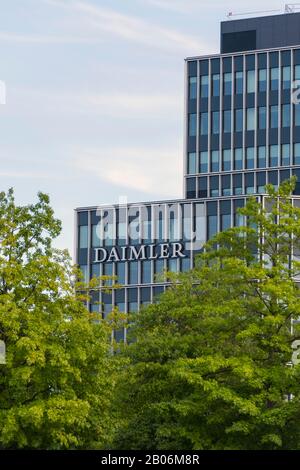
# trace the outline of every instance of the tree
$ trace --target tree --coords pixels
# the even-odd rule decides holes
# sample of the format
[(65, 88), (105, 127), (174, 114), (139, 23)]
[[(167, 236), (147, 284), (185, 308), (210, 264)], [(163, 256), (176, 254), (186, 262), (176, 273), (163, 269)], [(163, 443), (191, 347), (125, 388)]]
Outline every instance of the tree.
[(74, 282), (78, 273), (72, 266), (68, 253), (53, 249), (52, 240), (61, 232), (61, 224), (54, 217), (47, 195), (40, 193), (36, 204), (22, 207), (16, 205), (12, 189), (6, 194), (0, 193), (0, 338), (6, 344), (6, 365), (0, 365), (0, 448), (40, 448), (49, 449), (92, 448), (104, 446), (111, 434), (111, 421), (109, 411), (110, 398), (114, 385), (113, 365), (109, 353), (110, 328), (106, 323), (97, 321), (97, 317), (86, 310), (83, 300), (85, 296), (75, 293)]
[(290, 197), (295, 185), (295, 180), (283, 184), (278, 191), (268, 185), (268, 195), (262, 204), (254, 196), (240, 212), (245, 222), (244, 227), (236, 227), (218, 235), (208, 243), (194, 270), (174, 276), (170, 275), (171, 286), (157, 304), (151, 305), (137, 316), (132, 330), (136, 341), (125, 348), (124, 354), (128, 364), (120, 378), (118, 389), (117, 406), (120, 411), (120, 425), (115, 441), (115, 447), (134, 449), (300, 449), (300, 365), (291, 366), (292, 344), (300, 335), (296, 325), (291, 333), (291, 320), (300, 317), (300, 303), (299, 288), (295, 280), (299, 276), (300, 265), (296, 258), (291, 259), (292, 248), (295, 255), (300, 254), (300, 209), (292, 204)]

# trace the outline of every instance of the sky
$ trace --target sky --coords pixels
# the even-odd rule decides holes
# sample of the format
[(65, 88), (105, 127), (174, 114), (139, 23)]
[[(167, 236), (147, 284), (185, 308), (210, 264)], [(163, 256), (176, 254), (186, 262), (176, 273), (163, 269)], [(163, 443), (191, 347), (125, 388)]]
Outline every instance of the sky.
[(73, 255), (74, 207), (118, 203), (120, 196), (132, 202), (178, 198), (183, 197), (183, 146), (184, 58), (219, 52), (219, 23), (226, 20), (228, 11), (238, 13), (278, 9), (283, 11), (284, 2), (275, 0), (257, 1), (217, 0), (29, 0), (0, 0), (0, 81), (6, 86), (6, 104), (0, 104), (0, 190), (15, 189), (16, 199), (19, 204), (34, 203), (38, 191), (49, 193), (56, 217), (63, 221), (63, 232), (55, 242), (55, 247), (68, 249)]

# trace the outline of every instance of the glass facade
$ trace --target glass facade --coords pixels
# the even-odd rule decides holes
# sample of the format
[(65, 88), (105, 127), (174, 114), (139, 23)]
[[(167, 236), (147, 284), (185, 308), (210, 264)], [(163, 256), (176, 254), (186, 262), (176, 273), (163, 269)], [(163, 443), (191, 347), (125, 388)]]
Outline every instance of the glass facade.
[[(300, 105), (294, 104), (292, 98), (293, 82), (300, 79), (300, 48), (296, 47), (269, 50), (244, 52), (186, 59), (185, 107), (184, 199), (179, 200), (94, 208), (77, 209), (76, 248), (76, 262), (80, 266), (84, 280), (97, 276), (115, 276), (99, 283), (99, 289), (94, 292), (88, 305), (89, 309), (106, 317), (114, 306), (126, 313), (134, 313), (143, 306), (156, 301), (161, 293), (169, 286), (164, 272), (186, 271), (194, 266), (195, 258), (201, 251), (205, 242), (217, 233), (230, 227), (243, 225), (245, 221), (238, 211), (245, 203), (248, 196), (253, 195), (263, 202), (266, 184), (270, 183), (275, 186), (295, 175), (300, 179)], [(126, 330), (115, 331), (115, 337), (118, 341), (126, 339)], [(300, 187), (298, 182), (295, 192), (295, 201), (299, 205)], [(112, 292), (107, 292), (107, 286), (112, 288)]]

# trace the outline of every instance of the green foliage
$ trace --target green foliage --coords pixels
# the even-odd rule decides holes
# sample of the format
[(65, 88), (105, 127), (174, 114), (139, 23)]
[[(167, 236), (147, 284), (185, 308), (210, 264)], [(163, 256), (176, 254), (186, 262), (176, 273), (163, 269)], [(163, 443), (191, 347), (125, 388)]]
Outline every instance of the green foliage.
[(15, 204), (13, 190), (0, 194), (0, 338), (6, 342), (6, 365), (0, 365), (0, 448), (40, 448), (49, 449), (92, 448), (105, 446), (112, 430), (109, 406), (114, 384), (114, 367), (110, 355), (109, 342), (110, 330), (107, 324), (96, 322), (96, 317), (87, 311), (80, 297), (75, 294), (74, 281), (78, 274), (73, 267), (67, 253), (55, 250), (51, 247), (52, 240), (60, 233), (61, 225), (54, 217), (47, 194), (39, 194), (36, 205), (20, 207)]
[(246, 222), (244, 227), (236, 227), (218, 235), (207, 245), (204, 253), (200, 255), (195, 270), (170, 277), (171, 286), (157, 304), (151, 305), (137, 316), (132, 330), (136, 340), (125, 349), (124, 354), (127, 360), (127, 367), (120, 376), (116, 406), (120, 414), (120, 423), (115, 442), (116, 449), (300, 449), (300, 366), (289, 366), (292, 354), (291, 343), (300, 336), (296, 326), (291, 333), (291, 320), (300, 317), (299, 287), (294, 279), (299, 278), (300, 266), (297, 260), (290, 257), (292, 246), (295, 254), (300, 253), (300, 209), (292, 205), (290, 198), (295, 184), (293, 180), (282, 185), (277, 192), (268, 186), (268, 195), (262, 202), (252, 197), (241, 212)]

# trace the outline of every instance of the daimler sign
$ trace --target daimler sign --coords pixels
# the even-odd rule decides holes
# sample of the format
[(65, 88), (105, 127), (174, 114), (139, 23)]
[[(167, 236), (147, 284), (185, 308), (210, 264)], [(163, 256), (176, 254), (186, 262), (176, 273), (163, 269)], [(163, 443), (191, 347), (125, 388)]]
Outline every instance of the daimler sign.
[(121, 247), (117, 246), (102, 248), (95, 248), (95, 254), (94, 263), (114, 262), (140, 260), (150, 260), (174, 258), (184, 258), (187, 256), (184, 252), (184, 244), (180, 242), (175, 242), (173, 243), (166, 243), (146, 245), (128, 246)]

